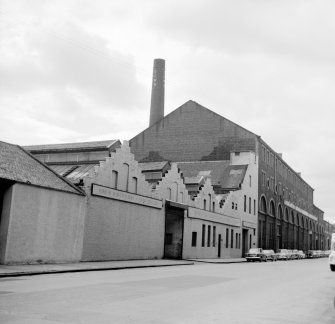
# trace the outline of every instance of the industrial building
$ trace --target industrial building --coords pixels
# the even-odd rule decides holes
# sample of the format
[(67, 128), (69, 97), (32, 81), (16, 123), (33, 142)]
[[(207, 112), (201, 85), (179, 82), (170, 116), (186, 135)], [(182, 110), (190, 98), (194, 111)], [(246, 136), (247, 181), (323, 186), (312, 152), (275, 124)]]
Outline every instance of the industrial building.
[(165, 60), (155, 59), (154, 66), (149, 127), (124, 144), (117, 140), (28, 146), (24, 148), (2, 142), (0, 177), (1, 184), (0, 201), (0, 263), (68, 262), (166, 258), (184, 259), (229, 258), (242, 257), (251, 246), (277, 250), (283, 248), (304, 250), (315, 249), (329, 249), (333, 226), (324, 220), (323, 211), (314, 205), (312, 187), (284, 161), (282, 155), (274, 151), (261, 137), (191, 100), (164, 117), (164, 96)]

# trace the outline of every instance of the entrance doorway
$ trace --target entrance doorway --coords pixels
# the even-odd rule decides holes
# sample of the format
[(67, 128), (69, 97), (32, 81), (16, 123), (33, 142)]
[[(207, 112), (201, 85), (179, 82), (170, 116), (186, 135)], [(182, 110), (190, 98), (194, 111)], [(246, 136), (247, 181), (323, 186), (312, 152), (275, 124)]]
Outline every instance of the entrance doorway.
[(248, 251), (249, 249), (248, 230), (248, 229), (243, 228), (242, 231), (242, 256), (243, 258)]
[(173, 207), (168, 204), (166, 207), (165, 226), (164, 254), (164, 258), (177, 259), (182, 259), (183, 239), (184, 217), (184, 208)]

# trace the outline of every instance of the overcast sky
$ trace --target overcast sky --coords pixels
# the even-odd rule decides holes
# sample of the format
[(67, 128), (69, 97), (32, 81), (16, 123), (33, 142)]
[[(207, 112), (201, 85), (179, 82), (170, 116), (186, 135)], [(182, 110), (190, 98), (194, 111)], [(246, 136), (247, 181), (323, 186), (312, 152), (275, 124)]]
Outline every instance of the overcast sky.
[(335, 83), (335, 1), (253, 0), (239, 1), (205, 0), (0, 0), (0, 140), (22, 145), (113, 139), (128, 140), (148, 126), (153, 58), (166, 59), (166, 114), (191, 99), (259, 135), (293, 167), (315, 189), (314, 196), (315, 204), (324, 211), (326, 220), (335, 222), (334, 192), (335, 184), (335, 129), (334, 125)]

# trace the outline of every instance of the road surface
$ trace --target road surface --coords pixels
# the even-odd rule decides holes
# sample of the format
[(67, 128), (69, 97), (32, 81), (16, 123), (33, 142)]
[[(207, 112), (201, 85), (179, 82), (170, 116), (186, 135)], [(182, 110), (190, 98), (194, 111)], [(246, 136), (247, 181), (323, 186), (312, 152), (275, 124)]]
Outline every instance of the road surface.
[(0, 279), (0, 323), (23, 324), (96, 323), (137, 323), (160, 323), (167, 324), (190, 323), (305, 323), (335, 323), (334, 299), (335, 295), (335, 272), (330, 271), (326, 259), (284, 261), (261, 263), (215, 264), (198, 263), (193, 266), (184, 266), (76, 273), (43, 275), (29, 277), (7, 278)]

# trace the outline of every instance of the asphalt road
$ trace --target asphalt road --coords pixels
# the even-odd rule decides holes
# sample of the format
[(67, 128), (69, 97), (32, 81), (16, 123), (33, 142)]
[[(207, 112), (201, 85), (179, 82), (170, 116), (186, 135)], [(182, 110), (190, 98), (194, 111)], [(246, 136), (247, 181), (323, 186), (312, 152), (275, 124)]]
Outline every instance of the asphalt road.
[(335, 295), (335, 272), (331, 272), (326, 259), (290, 261), (259, 263), (219, 264), (199, 263), (193, 266), (184, 266), (78, 273), (43, 275), (38, 276), (0, 279), (0, 323), (50, 324), (63, 323), (165, 323), (290, 323), (335, 323), (334, 299)]

